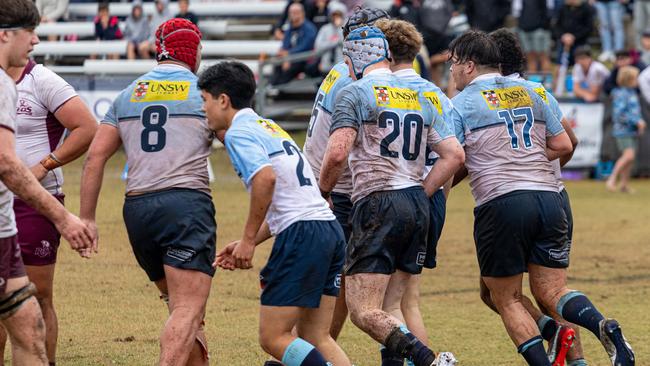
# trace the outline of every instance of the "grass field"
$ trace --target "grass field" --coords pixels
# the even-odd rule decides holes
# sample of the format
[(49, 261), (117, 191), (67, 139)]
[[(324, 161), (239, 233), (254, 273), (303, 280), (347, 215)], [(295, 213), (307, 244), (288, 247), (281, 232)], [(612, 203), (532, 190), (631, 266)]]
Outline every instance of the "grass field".
[[(100, 233), (100, 254), (91, 260), (82, 260), (63, 243), (57, 267), (55, 293), (60, 325), (58, 365), (154, 365), (159, 351), (158, 336), (166, 317), (166, 309), (131, 253), (121, 214), (124, 190), (120, 175), (126, 157), (121, 153), (109, 161), (97, 216)], [(635, 195), (608, 194), (601, 182), (568, 182), (575, 219), (575, 230), (569, 277), (571, 286), (587, 293), (604, 314), (618, 319), (636, 352), (639, 366), (650, 365), (650, 181), (635, 181), (632, 186), (638, 191)], [(453, 351), (463, 366), (482, 365), (524, 365), (497, 317), (482, 304), (478, 295), (478, 270), (472, 237), (473, 203), (467, 184), (462, 184), (451, 193), (444, 233), (439, 246), (439, 269), (424, 272), (422, 286), (422, 309), (433, 349)], [(253, 270), (233, 272), (217, 271), (208, 305), (206, 325), (213, 365), (261, 365), (266, 358), (257, 341), (258, 299), (259, 292), (258, 273), (266, 261), (271, 245), (270, 241), (257, 249)], [(247, 194), (231, 167), (224, 151), (217, 151), (211, 157), (217, 180), (212, 185), (217, 214), (219, 248), (240, 236), (248, 206)], [(348, 322), (339, 342), (357, 366), (379, 365), (378, 345)], [(65, 168), (67, 205), (73, 212), (77, 212), (81, 161)], [(609, 365), (605, 352), (590, 333), (582, 331), (585, 352), (590, 365)]]

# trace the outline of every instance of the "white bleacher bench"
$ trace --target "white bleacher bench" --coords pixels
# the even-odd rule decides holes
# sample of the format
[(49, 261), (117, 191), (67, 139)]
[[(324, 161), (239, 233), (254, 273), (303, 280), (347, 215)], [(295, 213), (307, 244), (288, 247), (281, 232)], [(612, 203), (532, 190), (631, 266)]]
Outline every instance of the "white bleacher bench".
[(118, 40), (116, 41), (82, 41), (68, 42), (44, 41), (34, 46), (34, 50), (32, 55), (37, 56), (55, 55), (68, 56), (88, 56), (94, 54), (104, 55), (109, 54), (118, 54), (122, 55), (126, 54), (127, 40)]
[[(81, 69), (67, 69), (71, 72), (81, 73), (87, 75), (140, 75), (148, 72), (158, 63), (154, 60), (85, 60)], [(259, 64), (257, 60), (238, 60), (246, 65), (257, 75)], [(199, 72), (212, 65), (223, 60), (208, 59), (210, 60), (202, 60)], [(273, 67), (268, 64), (264, 71), (267, 75), (272, 73)], [(65, 74), (66, 69), (62, 69)]]
[[(33, 56), (57, 55), (66, 56), (78, 56), (101, 55), (113, 54), (126, 55), (127, 40), (111, 41), (92, 41), (59, 42), (55, 41), (44, 41), (34, 46)], [(201, 41), (203, 47), (202, 52), (203, 57), (224, 57), (247, 56), (247, 57), (258, 56), (261, 52), (272, 55), (278, 52), (281, 45), (281, 41), (258, 41), (252, 40), (230, 41), (224, 41), (217, 40), (213, 41)]]
[[(232, 24), (225, 20), (205, 20), (199, 23), (199, 27), (206, 36), (223, 37), (228, 34), (241, 33), (270, 33), (272, 25), (268, 24)], [(61, 36), (74, 34), (82, 38), (93, 37), (95, 33), (95, 26), (93, 22), (58, 22), (56, 23), (42, 23), (36, 29), (37, 34), (40, 36), (54, 35)], [(125, 23), (123, 21), (120, 25), (121, 29), (124, 30)]]
[[(272, 1), (217, 1), (206, 3), (199, 3), (195, 2), (190, 5), (190, 10), (200, 17), (246, 17), (281, 16), (286, 5), (286, 1), (278, 0)], [(93, 17), (97, 15), (98, 3), (72, 3), (67, 7), (70, 18), (89, 17)], [(123, 17), (130, 15), (132, 8), (132, 4), (128, 3), (111, 3), (109, 8), (111, 15)], [(144, 3), (143, 8), (145, 15), (153, 14), (154, 10), (154, 2)], [(178, 14), (178, 4), (175, 2), (169, 4), (169, 9), (172, 14)]]

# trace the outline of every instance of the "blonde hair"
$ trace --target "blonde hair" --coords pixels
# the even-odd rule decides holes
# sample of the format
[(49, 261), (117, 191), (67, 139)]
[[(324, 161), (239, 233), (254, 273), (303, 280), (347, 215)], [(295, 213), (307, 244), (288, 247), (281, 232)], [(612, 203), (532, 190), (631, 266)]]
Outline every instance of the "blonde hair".
[(423, 43), (422, 35), (418, 32), (414, 25), (408, 22), (401, 20), (395, 20), (381, 19), (373, 24), (382, 31), (387, 39), (393, 60), (397, 63), (408, 63), (412, 62), (420, 51)]
[(619, 86), (626, 87), (635, 87), (635, 82), (638, 77), (639, 73), (639, 68), (632, 66), (624, 66), (619, 69), (617, 76), (616, 81)]

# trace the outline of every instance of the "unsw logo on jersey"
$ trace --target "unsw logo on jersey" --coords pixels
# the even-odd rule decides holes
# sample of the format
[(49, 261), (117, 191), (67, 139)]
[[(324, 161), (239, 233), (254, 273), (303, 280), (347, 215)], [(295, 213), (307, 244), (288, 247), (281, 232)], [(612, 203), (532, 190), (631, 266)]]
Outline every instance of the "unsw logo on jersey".
[(373, 88), (377, 105), (383, 107), (399, 109), (416, 110), (421, 110), (421, 107), (417, 91), (404, 88), (396, 88), (385, 86), (374, 86)]
[(431, 102), (434, 106), (438, 113), (441, 117), (443, 113), (442, 108), (442, 104), (438, 95), (436, 92), (424, 92), (423, 94), (425, 98)]
[(329, 93), (329, 92), (334, 84), (338, 79), (341, 75), (337, 70), (333, 69), (328, 73), (328, 74), (322, 83), (321, 88), (326, 94)]
[(262, 119), (258, 119), (257, 122), (259, 124), (270, 134), (274, 137), (279, 138), (291, 139), (290, 135), (281, 128), (278, 124), (271, 120)]
[(543, 87), (537, 87), (539, 88), (534, 88), (534, 90), (542, 99), (546, 104), (549, 104), (548, 97), (547, 99), (546, 89)]
[(487, 105), (490, 110), (503, 109), (509, 109), (528, 106), (532, 106), (533, 104), (530, 96), (525, 88), (521, 86), (515, 86), (506, 88), (487, 90), (483, 90), (481, 93)]
[(187, 100), (190, 88), (190, 81), (162, 81), (148, 80), (146, 81), (138, 81), (133, 91), (130, 102), (143, 102), (166, 101), (174, 101)]

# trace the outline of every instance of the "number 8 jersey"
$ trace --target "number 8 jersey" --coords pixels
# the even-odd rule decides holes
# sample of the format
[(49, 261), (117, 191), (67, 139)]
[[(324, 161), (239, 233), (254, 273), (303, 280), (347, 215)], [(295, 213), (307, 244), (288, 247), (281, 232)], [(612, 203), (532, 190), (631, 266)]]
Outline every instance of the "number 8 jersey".
[(452, 99), (454, 107), (452, 114), (456, 135), (466, 151), (465, 165), (469, 173), (471, 190), (478, 206), (502, 195), (516, 190), (559, 191), (558, 182), (553, 168), (546, 154), (546, 137), (560, 135), (564, 130), (558, 118), (544, 101), (530, 86), (527, 81), (503, 77), (498, 74), (487, 74), (478, 77), (461, 92)]
[(207, 162), (213, 136), (208, 127), (197, 82), (197, 76), (182, 66), (170, 64), (157, 65), (151, 72), (140, 77), (118, 95), (101, 123), (117, 127), (127, 156), (129, 171), (126, 190), (127, 194), (148, 192), (174, 188), (188, 188), (210, 193)]
[(250, 190), (252, 179), (262, 169), (269, 166), (273, 167), (276, 177), (276, 182), (271, 204), (266, 215), (266, 220), (272, 234), (276, 235), (297, 221), (327, 221), (336, 220), (326, 201), (322, 198), (312, 170), (304, 156), (291, 137), (279, 126), (271, 120), (264, 119), (258, 115), (250, 108), (246, 108), (237, 112), (233, 118), (231, 126), (226, 133), (224, 142), (233, 167), (246, 186)]
[(377, 69), (370, 72), (361, 79), (344, 88), (339, 94), (330, 132), (340, 128), (354, 128), (358, 133), (349, 157), (349, 164), (353, 178), (353, 191), (351, 199), (355, 202), (373, 192), (397, 190), (422, 185), (427, 146), (432, 146), (447, 138), (454, 138), (453, 133), (431, 103), (419, 92), (419, 87), (410, 84), (408, 80), (394, 76), (389, 69)]

